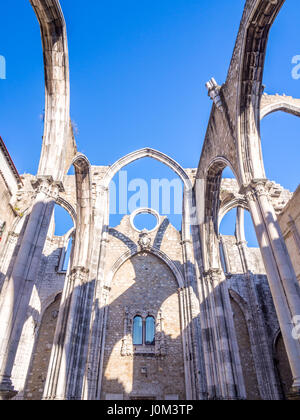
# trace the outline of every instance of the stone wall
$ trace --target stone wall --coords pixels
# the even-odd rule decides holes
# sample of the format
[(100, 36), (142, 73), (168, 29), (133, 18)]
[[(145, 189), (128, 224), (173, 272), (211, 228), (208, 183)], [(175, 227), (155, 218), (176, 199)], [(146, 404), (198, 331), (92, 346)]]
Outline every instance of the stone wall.
[[(131, 224), (129, 216), (125, 216), (119, 226), (110, 230), (110, 240), (107, 254), (105, 276), (109, 276), (112, 268), (119, 258), (130, 249), (134, 255), (123, 264), (115, 274), (112, 281), (109, 302), (104, 360), (102, 398), (108, 399), (114, 396), (118, 399), (125, 399), (148, 398), (162, 400), (169, 397), (181, 399), (185, 399), (185, 379), (183, 359), (183, 349), (180, 312), (180, 306), (177, 281), (167, 264), (149, 251), (145, 250), (138, 253), (140, 233), (135, 230)], [(152, 246), (164, 252), (180, 269), (182, 264), (182, 248), (180, 242), (180, 234), (169, 222), (167, 218), (162, 218), (156, 230), (149, 235)], [(144, 318), (150, 313), (156, 319), (156, 342), (154, 346), (148, 346), (134, 347), (132, 341), (132, 324), (134, 316), (142, 313)]]
[(247, 399), (250, 400), (261, 400), (254, 361), (249, 333), (247, 323), (244, 315), (241, 309), (237, 303), (231, 298), (232, 311), (233, 309), (234, 322), (238, 344), (242, 368), (246, 391)]
[(32, 362), (27, 380), (24, 396), (24, 399), (29, 400), (41, 400), (42, 398), (50, 359), (54, 336), (61, 299), (61, 295), (58, 295), (54, 302), (47, 308), (42, 319), (42, 320), (32, 357)]
[(293, 265), (297, 277), (300, 283), (300, 185), (291, 199), (281, 213), (278, 218), (279, 222)]
[[(166, 264), (153, 255), (146, 253), (140, 253), (125, 263), (115, 275), (110, 294), (104, 361), (104, 372), (102, 398), (107, 399), (111, 394), (122, 395), (124, 399), (139, 398), (137, 399), (149, 398), (163, 400), (169, 395), (176, 395), (178, 399), (185, 399), (185, 383), (183, 359), (183, 349), (180, 322), (180, 311), (176, 280)], [(156, 341), (155, 346), (133, 346), (132, 339), (132, 323), (135, 316), (141, 314), (145, 317), (149, 313), (155, 317), (157, 330), (162, 322), (162, 330), (160, 335), (156, 334)], [(124, 322), (128, 322), (128, 329), (127, 334), (124, 338)], [(122, 349), (126, 345), (126, 350)]]
[[(182, 309), (178, 291), (178, 283), (172, 271), (165, 261), (152, 253), (153, 249), (165, 256), (185, 278), (182, 240), (181, 233), (174, 228), (166, 217), (160, 217), (157, 228), (146, 236), (150, 242), (145, 247), (141, 241), (142, 232), (137, 231), (132, 224), (129, 216), (125, 216), (118, 227), (110, 228), (104, 267), (104, 286), (109, 294), (102, 372), (102, 399), (186, 399), (187, 373), (184, 361), (184, 333), (182, 329)], [(276, 373), (278, 392), (285, 396), (292, 379), (283, 343), (279, 341), (274, 349), (274, 338), (278, 332), (279, 327), (262, 257), (259, 249), (249, 248), (244, 243), (244, 255), (235, 236), (221, 236), (226, 262), (227, 286), (230, 293), (236, 293), (238, 300), (231, 299), (234, 326), (246, 393), (248, 399), (264, 399), (262, 372), (258, 370), (265, 356), (269, 356), (269, 369)], [(67, 237), (56, 237), (51, 222), (40, 264), (37, 282), (30, 300), (28, 317), (24, 322), (12, 377), (14, 384), (20, 391), (16, 399), (42, 399), (60, 302), (56, 297), (62, 292), (65, 281), (65, 273), (58, 271)], [(156, 321), (156, 343), (152, 346), (134, 347), (132, 341), (132, 323), (134, 315), (154, 316)], [(15, 198), (19, 209), (20, 227), (15, 229), (19, 232), (35, 193), (32, 184), (34, 176), (24, 175), (22, 188)], [(61, 204), (76, 219), (76, 193), (74, 176), (65, 176), (65, 192), (60, 194)], [(222, 181), (221, 198), (223, 204), (240, 195), (236, 181), (226, 179)], [(93, 181), (92, 189), (95, 194), (97, 184), (106, 172), (107, 167), (92, 167)], [(12, 222), (17, 216), (8, 201), (11, 197), (3, 184), (1, 189), (8, 200), (2, 200), (3, 212), (12, 211)], [(295, 220), (298, 224), (297, 206), (291, 201), (279, 218), (282, 224), (293, 209)], [(7, 262), (17, 251), (16, 244), (20, 233), (16, 233), (16, 240), (12, 241), (6, 257)], [(287, 243), (295, 243), (295, 236), (288, 230)], [(242, 258), (246, 258), (250, 274), (244, 273), (245, 263)], [(191, 168), (190, 173), (192, 179), (196, 171)], [(277, 201), (279, 195), (273, 194)], [(243, 304), (239, 306), (239, 298)], [(126, 260), (121, 260), (127, 254)]]

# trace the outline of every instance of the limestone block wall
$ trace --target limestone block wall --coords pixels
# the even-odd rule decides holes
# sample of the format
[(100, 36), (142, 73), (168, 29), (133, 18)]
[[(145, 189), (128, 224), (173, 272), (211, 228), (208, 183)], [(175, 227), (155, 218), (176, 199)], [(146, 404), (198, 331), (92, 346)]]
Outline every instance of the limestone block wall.
[(266, 379), (263, 372), (269, 372), (274, 378), (274, 384), (280, 398), (286, 398), (292, 384), (292, 377), (285, 347), (281, 335), (278, 336), (280, 329), (274, 305), (268, 282), (267, 276), (263, 274), (248, 275), (242, 274), (234, 274), (228, 276), (227, 282), (229, 291), (231, 298), (231, 304), (233, 313), (238, 344), (247, 396), (247, 399), (265, 399), (264, 394), (264, 386)]
[(15, 399), (23, 399), (26, 387), (26, 398), (40, 399), (42, 392), (40, 391), (43, 387), (47, 372), (51, 348), (53, 341), (57, 317), (52, 318), (49, 312), (49, 306), (54, 305), (56, 311), (59, 307), (59, 301), (56, 297), (62, 293), (66, 274), (57, 271), (62, 252), (62, 248), (64, 243), (64, 237), (53, 237), (47, 238), (38, 274), (38, 281), (32, 293), (28, 308), (27, 317), (24, 322), (21, 338), (19, 344), (12, 376), (13, 384), (20, 392)]
[[(123, 399), (139, 398), (137, 399), (149, 398), (164, 400), (167, 395), (177, 395), (177, 399), (185, 399), (185, 384), (183, 358), (183, 349), (180, 324), (179, 303), (176, 280), (168, 267), (155, 256), (146, 253), (142, 253), (135, 256), (124, 264), (114, 277), (110, 295), (106, 337), (102, 398), (107, 399), (110, 394), (123, 395)], [(162, 354), (152, 346), (133, 346), (131, 332), (127, 331), (126, 355), (122, 355), (122, 348), (124, 344), (124, 324), (127, 309), (129, 313), (129, 330), (132, 326), (133, 316), (149, 312), (155, 316), (157, 327), (159, 323), (159, 316), (163, 317), (162, 335), (159, 339), (164, 348)]]
[[(222, 242), (227, 265), (227, 284), (230, 296), (231, 305), (234, 321), (235, 330), (240, 356), (247, 399), (254, 400), (266, 399), (268, 391), (265, 387), (266, 380), (263, 371), (274, 379), (276, 393), (284, 398), (288, 389), (287, 382), (291, 387), (291, 372), (288, 364), (286, 351), (282, 342), (277, 343), (276, 339), (279, 331), (279, 325), (260, 250), (255, 248), (249, 248), (244, 245), (243, 252), (241, 252), (241, 245), (237, 244), (236, 236), (222, 236)], [(243, 261), (245, 257), (249, 272), (245, 274)]]
[(2, 172), (0, 172), (0, 214), (1, 224), (6, 223), (5, 229), (1, 233), (1, 242), (4, 243), (8, 233), (16, 217), (15, 213), (10, 205), (10, 200), (11, 202), (12, 195), (10, 191), (7, 187), (7, 185), (3, 176), (2, 177)]
[(245, 385), (248, 400), (261, 400), (257, 378), (253, 354), (251, 350), (251, 342), (248, 330), (246, 319), (239, 305), (231, 298), (232, 312), (233, 310), (235, 328), (239, 349)]
[[(241, 253), (238, 245), (237, 244), (237, 240), (235, 236), (225, 236), (225, 234), (222, 238), (222, 242), (225, 249), (226, 254), (228, 263), (227, 271), (232, 274), (243, 273), (243, 269)], [(252, 248), (246, 247), (247, 257), (247, 263), (250, 271), (251, 271), (255, 274), (266, 274), (265, 268), (263, 262), (259, 248)]]
[(43, 395), (44, 388), (50, 359), (54, 336), (61, 299), (61, 295), (58, 295), (54, 302), (48, 307), (44, 313), (40, 327), (37, 336), (35, 346), (33, 352), (31, 365), (25, 388), (24, 397), (25, 400), (41, 400)]
[[(105, 263), (105, 275), (108, 275), (114, 263), (125, 253), (129, 250), (137, 251), (138, 247), (138, 242), (140, 238), (140, 233), (131, 227), (130, 216), (125, 216), (118, 227), (110, 228), (109, 233), (109, 246)], [(181, 239), (181, 235), (170, 223), (166, 217), (161, 217), (160, 223), (157, 229), (153, 232), (149, 234), (151, 240), (151, 244), (156, 248), (166, 253), (170, 259), (179, 266), (180, 268), (183, 262)]]
[[(184, 361), (184, 333), (181, 320), (182, 310), (176, 278), (166, 263), (151, 252), (152, 248), (162, 252), (184, 276), (182, 236), (170, 223), (166, 217), (161, 217), (156, 229), (148, 234), (149, 246), (144, 248), (140, 241), (142, 235), (131, 225), (130, 216), (125, 216), (118, 227), (110, 228), (104, 267), (104, 286), (109, 292), (102, 374), (102, 399), (186, 399), (186, 371)], [(222, 241), (226, 256), (227, 285), (230, 295), (236, 335), (248, 399), (263, 399), (264, 395), (264, 368), (275, 373), (279, 391), (284, 395), (291, 380), (285, 348), (278, 335), (279, 327), (265, 269), (259, 249), (246, 247), (244, 256), (235, 236), (223, 236)], [(12, 377), (15, 388), (20, 391), (16, 399), (41, 399), (45, 382), (59, 308), (59, 296), (63, 289), (66, 274), (58, 272), (65, 237), (55, 237), (51, 224), (38, 271), (38, 278), (29, 303), (28, 315), (24, 322)], [(17, 252), (19, 235), (35, 193), (31, 183), (36, 178), (31, 175), (22, 176), (24, 185), (15, 198), (19, 206), (19, 215), (13, 215), (12, 220), (19, 220), (7, 245), (3, 266), (5, 271)], [(157, 334), (155, 346), (135, 348), (132, 342), (132, 322), (134, 315), (141, 313), (145, 317), (148, 313), (155, 317)], [(297, 244), (297, 230), (291, 228), (290, 217), (291, 213), (297, 229), (299, 221), (296, 204), (297, 192), (280, 217), (280, 222), (286, 237), (287, 244)], [(75, 177), (69, 175), (64, 178), (65, 191), (59, 195), (63, 205), (76, 218), (76, 200)], [(220, 200), (228, 200), (239, 196), (236, 180), (223, 180)], [(92, 189), (94, 198), (97, 185), (107, 171), (107, 167), (92, 166)], [(245, 254), (250, 274), (245, 274), (243, 260)], [(118, 262), (129, 251), (128, 259), (118, 266)], [(281, 200), (273, 184), (274, 200)], [(192, 180), (196, 170), (190, 169), (190, 175)], [(111, 284), (107, 283), (112, 278)]]
[(278, 218), (279, 223), (287, 246), (289, 254), (291, 258), (296, 275), (300, 283), (300, 185), (291, 199), (281, 213)]
[[(177, 281), (169, 267), (160, 259), (146, 250), (138, 252), (138, 243), (140, 235), (130, 224), (129, 216), (125, 216), (119, 227), (110, 229), (110, 239), (106, 262), (105, 277), (109, 276), (112, 267), (121, 256), (130, 249), (138, 253), (124, 263), (114, 275), (109, 296), (109, 303), (104, 360), (102, 394), (102, 399), (141, 399), (146, 398), (162, 400), (170, 398), (186, 399), (182, 335), (180, 315), (180, 306)], [(166, 253), (171, 260), (180, 268), (182, 263), (182, 250), (180, 242), (180, 234), (169, 222), (167, 218), (162, 218), (158, 229), (149, 235), (153, 246)], [(145, 317), (148, 313), (154, 315), (156, 322), (156, 342), (154, 346), (140, 346), (134, 347), (132, 341), (132, 323), (135, 315), (141, 314)]]

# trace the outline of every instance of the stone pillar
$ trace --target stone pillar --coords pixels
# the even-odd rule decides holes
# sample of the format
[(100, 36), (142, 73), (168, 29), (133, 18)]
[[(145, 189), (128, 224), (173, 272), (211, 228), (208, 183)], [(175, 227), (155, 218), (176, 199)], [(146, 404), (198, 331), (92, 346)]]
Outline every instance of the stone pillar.
[(61, 183), (54, 182), (51, 177), (39, 177), (34, 185), (37, 192), (16, 260), (10, 276), (6, 278), (3, 288), (0, 301), (0, 317), (1, 321), (0, 328), (0, 398), (6, 399), (15, 396), (17, 392), (13, 387), (11, 379), (12, 372), (17, 351), (24, 324), (27, 318), (28, 307), (34, 285), (38, 282), (37, 276), (50, 222), (54, 207), (55, 200), (59, 193), (63, 188)]
[(93, 230), (93, 214), (91, 190), (91, 184), (90, 165), (86, 157), (79, 154), (73, 163), (75, 168), (76, 176), (77, 200), (77, 217), (75, 243), (72, 253), (70, 268), (65, 284), (55, 336), (43, 398), (49, 400), (78, 400), (82, 399), (85, 380), (89, 337), (90, 333), (90, 324), (95, 285), (95, 279), (90, 280), (90, 262), (93, 245), (91, 234)]
[(215, 394), (213, 398), (228, 400), (235, 400), (244, 398), (238, 393), (235, 381), (233, 370), (231, 350), (229, 343), (228, 326), (226, 318), (225, 297), (225, 293), (229, 292), (225, 289), (224, 291), (224, 282), (222, 279), (223, 274), (221, 269), (211, 269), (204, 273), (205, 282), (207, 289), (207, 299), (209, 304), (210, 320), (209, 327), (208, 327), (212, 334), (212, 341), (210, 345), (214, 354), (215, 374), (216, 376), (212, 384), (215, 389)]
[(294, 327), (293, 318), (300, 315), (300, 298), (299, 287), (297, 281), (287, 249), (278, 224), (274, 210), (269, 200), (266, 186), (267, 180), (254, 180), (251, 184), (241, 189), (246, 195), (260, 246), (262, 255), (267, 273), (270, 287), (290, 363), (294, 381), (292, 393), (300, 396), (300, 341), (293, 338), (292, 333)]
[(237, 209), (236, 230), (235, 234), (237, 241), (237, 245), (241, 256), (241, 260), (244, 272), (244, 273), (248, 273), (249, 269), (248, 265), (247, 250), (247, 242), (245, 236), (245, 221), (244, 214), (245, 216), (245, 211), (240, 205)]
[(268, 335), (260, 306), (254, 281), (254, 276), (250, 270), (248, 261), (249, 257), (247, 243), (245, 235), (245, 209), (241, 207), (237, 207), (236, 233), (237, 245), (239, 250), (244, 274), (247, 278), (246, 288), (248, 295), (248, 300), (249, 312), (246, 318), (254, 361), (259, 389), (260, 394), (263, 400), (278, 400), (280, 396), (277, 389), (274, 368), (273, 358), (269, 348)]
[(85, 365), (80, 363), (79, 359), (83, 357), (82, 346), (85, 339), (85, 335), (89, 325), (85, 315), (86, 312), (90, 306), (88, 300), (90, 298), (88, 278), (89, 278), (89, 271), (84, 267), (78, 266), (71, 269), (68, 275), (63, 294), (62, 303), (59, 315), (49, 367), (48, 376), (43, 399), (54, 400), (81, 399), (81, 388), (77, 389), (78, 382), (83, 381), (85, 368)]

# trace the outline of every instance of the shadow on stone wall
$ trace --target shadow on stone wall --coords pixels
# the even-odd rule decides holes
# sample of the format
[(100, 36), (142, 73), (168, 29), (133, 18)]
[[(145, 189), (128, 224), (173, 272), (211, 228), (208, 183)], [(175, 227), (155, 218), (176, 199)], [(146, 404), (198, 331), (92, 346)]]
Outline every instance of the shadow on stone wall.
[[(153, 290), (151, 286), (141, 295), (139, 280), (141, 276), (140, 269), (133, 264), (135, 274), (134, 279), (135, 283), (106, 307), (97, 309), (95, 320), (91, 330), (102, 335), (99, 342), (105, 347), (101, 398), (105, 399), (107, 394), (122, 395), (128, 399), (137, 399), (162, 398), (166, 395), (178, 395), (179, 399), (185, 399), (185, 380), (183, 364), (183, 350), (182, 335), (190, 332), (180, 327), (180, 333), (176, 339), (169, 335), (161, 334), (160, 338), (165, 344), (167, 355), (155, 354), (139, 355), (130, 342), (129, 355), (122, 356), (122, 344), (125, 338), (124, 331), (125, 307), (135, 309), (135, 304), (138, 312), (141, 308), (141, 301), (143, 301), (142, 307), (147, 311), (153, 297)], [(71, 321), (79, 327), (71, 338), (72, 353), (75, 357), (69, 371), (65, 373), (67, 379), (67, 387), (66, 391), (67, 399), (81, 399), (87, 352), (89, 337), (93, 298), (95, 291), (95, 280), (82, 286), (72, 292), (83, 297), (75, 311), (77, 318)], [(48, 368), (47, 362), (40, 369), (37, 363), (38, 358), (42, 359), (42, 355), (33, 351), (31, 365), (27, 375), (25, 398), (38, 400), (42, 398), (44, 384)], [(108, 363), (113, 354), (109, 349), (118, 351), (117, 368), (126, 372), (127, 365), (132, 372), (132, 390), (118, 377), (106, 377)], [(284, 350), (281, 346), (274, 361), (278, 369), (278, 376), (281, 380), (281, 385), (284, 392), (288, 387), (289, 376), (286, 370), (289, 365)], [(170, 270), (173, 283), (172, 288), (161, 288), (153, 310), (157, 320), (160, 307), (178, 290), (175, 279)], [(106, 311), (108, 315), (108, 329), (103, 328), (101, 321), (105, 316)], [(70, 300), (62, 304), (59, 311), (65, 311), (69, 306)], [(62, 347), (64, 343), (64, 335), (59, 335), (57, 344)], [(87, 391), (89, 398), (95, 395), (94, 383), (92, 388)], [(98, 374), (101, 370), (101, 364), (98, 360), (96, 371), (92, 375)], [(177, 356), (169, 363), (167, 356), (173, 353)], [(185, 270), (179, 261), (172, 261), (178, 266)], [(36, 335), (36, 342), (34, 348), (38, 350), (37, 344), (40, 336)], [(128, 244), (128, 238), (124, 235), (123, 241)], [(45, 326), (42, 321), (39, 334)], [(161, 244), (157, 237), (154, 243)], [(191, 355), (193, 364), (196, 355)], [(74, 366), (76, 375), (71, 374)], [(178, 369), (178, 359), (182, 367)], [(49, 343), (53, 341), (53, 332)], [(106, 339), (106, 344), (102, 341)], [(177, 383), (175, 391), (175, 382)], [(8, 367), (12, 367), (11, 363)]]

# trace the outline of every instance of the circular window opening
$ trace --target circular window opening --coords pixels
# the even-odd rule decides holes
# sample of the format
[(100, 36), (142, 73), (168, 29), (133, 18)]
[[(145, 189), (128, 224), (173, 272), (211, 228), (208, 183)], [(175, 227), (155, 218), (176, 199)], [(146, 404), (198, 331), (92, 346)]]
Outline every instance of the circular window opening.
[(145, 230), (151, 231), (156, 228), (157, 222), (156, 218), (155, 216), (151, 214), (147, 214), (143, 213), (144, 214), (139, 214), (135, 217), (134, 222), (135, 227), (140, 231)]
[(140, 209), (133, 213), (131, 217), (131, 221), (133, 226), (137, 231), (141, 232), (145, 230), (149, 232), (154, 231), (157, 227), (159, 223), (159, 215), (154, 211), (150, 209)]

